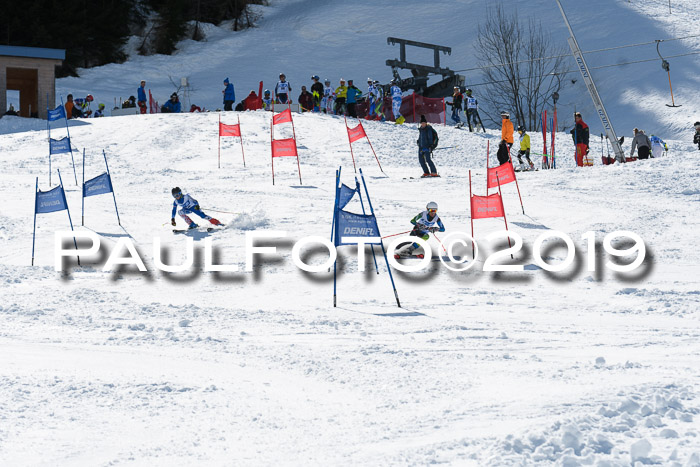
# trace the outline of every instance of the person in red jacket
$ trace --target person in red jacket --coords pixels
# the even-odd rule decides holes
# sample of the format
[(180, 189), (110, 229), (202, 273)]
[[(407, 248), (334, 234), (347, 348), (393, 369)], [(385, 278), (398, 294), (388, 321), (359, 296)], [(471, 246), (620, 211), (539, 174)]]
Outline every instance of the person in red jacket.
[(245, 110), (249, 110), (254, 111), (262, 108), (260, 100), (254, 90), (251, 90), (249, 95), (243, 100)]
[(303, 112), (312, 111), (313, 109), (313, 95), (307, 91), (306, 86), (301, 86), (301, 93), (299, 96), (298, 101), (301, 107)]

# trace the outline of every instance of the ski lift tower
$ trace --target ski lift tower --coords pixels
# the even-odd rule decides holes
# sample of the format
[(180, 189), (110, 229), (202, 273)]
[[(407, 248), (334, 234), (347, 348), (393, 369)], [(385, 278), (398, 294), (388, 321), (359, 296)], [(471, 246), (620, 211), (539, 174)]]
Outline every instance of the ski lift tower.
[(576, 39), (567, 17), (559, 0), (555, 0), (558, 6), (570, 34), (568, 41), (570, 47), (592, 99), (608, 139), (612, 145), (615, 156), (618, 162), (623, 163), (626, 161), (619, 141), (616, 136), (614, 129), (596, 87), (591, 74)]
[[(440, 67), (440, 52), (451, 55), (451, 48), (444, 46), (391, 37), (387, 37), (388, 45), (400, 45), (400, 58), (387, 60), (386, 65), (392, 67), (392, 73), (402, 91), (407, 91), (412, 89), (418, 94), (428, 97), (448, 97), (452, 95), (454, 86), (464, 87), (465, 77), (458, 74), (446, 67)], [(407, 62), (406, 57), (406, 46), (432, 49), (434, 53), (434, 66), (423, 65)], [(428, 87), (427, 83), (430, 74), (441, 75), (443, 80)], [(404, 79), (400, 78), (398, 68), (411, 70), (413, 77)]]

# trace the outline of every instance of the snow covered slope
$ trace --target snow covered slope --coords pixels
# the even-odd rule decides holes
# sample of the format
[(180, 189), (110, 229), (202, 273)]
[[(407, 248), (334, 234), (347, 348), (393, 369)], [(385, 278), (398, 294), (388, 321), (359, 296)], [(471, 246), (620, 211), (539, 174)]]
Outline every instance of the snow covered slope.
[[(270, 183), (269, 112), (241, 113), (247, 167), (243, 167), (238, 141), (223, 141), (221, 169), (217, 169), (217, 114), (149, 115), (70, 122), (74, 145), (87, 148), (86, 177), (102, 173), (101, 149), (108, 155), (123, 224), (118, 227), (109, 195), (86, 199), (86, 225), (108, 246), (127, 236), (132, 238), (150, 271), (147, 275), (128, 268), (110, 274), (84, 256), (84, 266), (64, 275), (53, 270), (53, 231), (67, 228), (65, 212), (38, 216), (36, 267), (30, 267), (34, 177), (47, 190), (46, 134), (34, 120), (0, 119), (0, 239), (0, 465), (424, 465), (434, 463), (457, 465), (629, 465), (635, 461), (694, 466), (700, 462), (700, 314), (700, 257), (695, 240), (700, 223), (697, 150), (686, 142), (670, 141), (670, 156), (622, 166), (573, 169), (571, 139), (558, 134), (559, 169), (519, 175), (526, 215), (522, 214), (514, 185), (503, 187), (509, 226), (523, 237), (527, 247), (514, 260), (526, 267), (522, 273), (482, 273), (483, 255), (471, 273), (450, 273), (437, 262), (424, 273), (394, 275), (403, 308), (396, 308), (384, 265), (377, 276), (368, 254), (366, 274), (358, 273), (354, 248), (344, 246), (336, 309), (332, 307), (332, 274), (302, 274), (290, 261), (291, 242), (278, 242), (279, 256), (270, 256), (252, 273), (203, 273), (202, 240), (212, 238), (221, 262), (245, 267), (244, 234), (254, 229), (286, 230), (292, 239), (330, 233), (335, 169), (342, 164), (345, 184), (355, 183), (342, 118), (306, 114), (295, 117), (304, 185), (299, 185), (293, 160), (276, 160), (277, 186)], [(441, 144), (434, 156), (443, 178), (420, 180), (415, 148), (416, 127), (370, 122), (365, 126), (387, 175), (379, 171), (364, 141), (357, 142), (355, 155), (365, 174), (383, 235), (408, 230), (409, 220), (430, 201), (437, 201), (448, 232), (469, 231), (468, 170), (472, 170), (475, 193), (485, 193), (485, 143), (499, 139), (497, 132), (476, 134), (438, 126)], [(204, 209), (228, 225), (221, 231), (195, 234), (197, 267), (179, 275), (153, 269), (154, 236), (169, 250), (169, 264), (183, 262), (186, 238), (170, 233), (171, 187), (177, 185), (196, 196)], [(597, 273), (588, 273), (583, 233), (591, 230), (602, 236), (617, 229), (637, 232), (648, 245), (649, 258), (634, 276), (614, 274), (599, 261)], [(579, 252), (574, 267), (551, 275), (534, 265), (530, 251), (536, 236), (558, 229), (572, 236)], [(67, 154), (53, 160), (63, 177), (74, 222), (79, 223), (80, 197)], [(497, 219), (476, 221), (476, 236), (487, 251), (486, 235), (503, 227)], [(566, 256), (560, 247), (547, 253), (553, 263)], [(234, 114), (223, 114), (224, 123), (235, 123)], [(534, 149), (543, 143), (532, 135)]]
[[(93, 95), (110, 107), (115, 97), (134, 95), (140, 79), (146, 79), (156, 98), (163, 102), (174, 89), (170, 78), (179, 83), (181, 77), (188, 76), (194, 88), (190, 101), (213, 110), (221, 106), (222, 79), (230, 76), (236, 87), (239, 101), (263, 79), (266, 88), (273, 89), (279, 72), (285, 72), (294, 89), (292, 94), (295, 99), (302, 84), (311, 85), (310, 75), (317, 74), (337, 85), (339, 78), (352, 79), (362, 86), (368, 76), (386, 83), (392, 76), (384, 60), (398, 57), (398, 47), (385, 44), (388, 36), (400, 37), (453, 47), (453, 55), (441, 57), (441, 63), (455, 70), (475, 68), (474, 47), (479, 23), (491, 2), (479, 0), (456, 0), (410, 1), (401, 3), (358, 0), (351, 2), (316, 0), (271, 0), (269, 7), (261, 7), (262, 20), (257, 28), (235, 33), (224, 27), (207, 29), (207, 42), (183, 41), (176, 55), (147, 57), (133, 55), (128, 62), (81, 71), (81, 78), (66, 78), (58, 81), (59, 94)], [(671, 102), (667, 74), (662, 70), (660, 61), (593, 70), (593, 75), (619, 135), (631, 135), (632, 128), (638, 127), (664, 138), (688, 139), (692, 133), (692, 123), (700, 119), (700, 55), (669, 58), (677, 108), (665, 107)], [(580, 1), (562, 0), (563, 5), (583, 50), (591, 50), (699, 34), (700, 5), (693, 0), (673, 0), (671, 15), (664, 0), (598, 0)], [(523, 22), (535, 17), (567, 51), (567, 32), (554, 0), (516, 1), (506, 3)], [(583, 112), (593, 134), (599, 134), (602, 130), (580, 76), (577, 72), (566, 76), (559, 106), (562, 125), (575, 109)], [(654, 43), (641, 47), (618, 49), (586, 56), (591, 67), (658, 58)], [(661, 44), (661, 52), (665, 56), (699, 51), (700, 37)], [(409, 48), (408, 57), (410, 61), (432, 63), (432, 52)], [(483, 80), (477, 71), (467, 71), (467, 82), (479, 97)], [(572, 59), (567, 62), (568, 69), (576, 70)]]

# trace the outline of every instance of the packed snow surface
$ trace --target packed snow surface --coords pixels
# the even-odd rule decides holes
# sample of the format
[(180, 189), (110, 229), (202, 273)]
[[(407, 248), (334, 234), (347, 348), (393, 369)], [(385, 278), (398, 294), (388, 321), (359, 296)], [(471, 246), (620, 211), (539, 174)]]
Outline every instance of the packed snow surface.
[[(97, 256), (68, 261), (64, 272), (54, 271), (54, 231), (69, 229), (66, 212), (37, 215), (35, 266), (31, 266), (34, 192), (37, 176), (40, 190), (49, 190), (46, 122), (15, 117), (0, 118), (0, 400), (0, 465), (563, 465), (700, 465), (700, 254), (696, 244), (700, 227), (699, 152), (681, 131), (663, 158), (602, 167), (599, 157), (608, 150), (591, 137), (593, 167), (575, 168), (571, 136), (563, 132), (556, 135), (557, 169), (517, 174), (524, 212), (514, 183), (501, 187), (510, 230), (523, 237), (524, 246), (510, 263), (524, 265), (523, 272), (483, 272), (485, 257), (504, 244), (488, 242), (487, 235), (503, 229), (502, 219), (474, 220), (474, 233), (482, 251), (469, 273), (450, 272), (438, 261), (419, 273), (393, 273), (402, 307), (397, 307), (384, 260), (377, 249), (378, 274), (368, 250), (363, 273), (358, 271), (355, 246), (339, 247), (338, 307), (333, 308), (333, 273), (302, 273), (290, 259), (294, 241), (313, 235), (329, 238), (333, 213), (335, 171), (342, 165), (342, 182), (354, 187), (355, 177), (343, 118), (323, 115), (294, 114), (303, 184), (299, 183), (295, 159), (275, 159), (275, 186), (271, 180), (270, 112), (221, 113), (223, 123), (241, 122), (245, 163), (238, 138), (222, 138), (219, 169), (216, 113), (116, 117), (70, 121), (76, 173), (68, 153), (52, 157), (54, 187), (60, 170), (75, 230), (96, 232), (103, 248)], [(318, 48), (319, 68), (346, 58), (348, 70), (373, 75), (387, 55), (381, 46), (353, 43), (373, 60), (350, 54), (348, 37), (386, 38), (393, 26), (385, 14), (429, 18), (455, 4), (482, 10), (483, 2), (420, 2), (401, 9), (359, 1), (355, 10), (357, 29), (348, 33), (350, 17), (337, 14), (326, 22), (308, 20), (302, 13), (313, 6), (340, 14), (335, 2), (272, 2), (258, 29), (184, 45), (175, 57), (135, 58), (125, 63), (85, 71), (82, 78), (60, 80), (61, 92), (99, 88), (107, 94), (140, 77), (155, 80), (200, 53), (201, 79), (223, 71), (217, 47), (247, 44), (291, 57), (282, 66), (294, 82), (305, 79), (311, 65), (293, 60), (312, 40), (333, 49)], [(410, 230), (409, 220), (434, 200), (448, 233), (470, 232), (469, 170), (475, 195), (485, 195), (487, 143), (493, 167), (500, 130), (477, 133), (436, 124), (441, 141), (434, 155), (441, 178), (419, 180), (415, 125), (363, 122), (384, 172), (363, 139), (353, 144), (356, 164), (361, 167), (383, 236)], [(692, 34), (678, 16), (651, 15), (665, 3), (648, 1), (564, 3), (568, 11), (591, 4), (590, 29), (600, 19), (627, 27), (650, 20), (669, 35)], [(174, 185), (195, 196), (205, 211), (227, 225), (221, 230), (173, 235), (170, 217)], [(646, 259), (633, 274), (612, 272), (602, 245), (605, 235), (621, 229), (639, 234), (646, 246)], [(533, 246), (538, 236), (561, 231), (573, 238), (577, 257), (563, 272), (549, 273), (534, 263)], [(104, 173), (103, 149), (108, 159), (121, 220), (119, 227), (110, 194), (85, 198), (85, 226), (81, 222), (82, 149), (85, 148), (85, 180)], [(253, 272), (245, 272), (245, 235), (266, 230), (285, 231), (289, 238), (267, 242), (278, 251), (261, 257)], [(102, 271), (111, 248), (130, 238), (149, 270), (144, 274), (131, 265)], [(194, 266), (179, 274), (156, 270), (153, 246), (159, 239), (167, 265), (184, 263), (189, 239), (195, 244)], [(444, 15), (445, 25), (417, 40), (443, 43), (439, 35), (473, 34), (465, 19)], [(240, 80), (258, 81), (253, 70), (275, 77), (279, 67), (232, 57), (230, 67), (240, 66)], [(237, 265), (240, 272), (204, 272), (204, 242), (211, 239), (217, 264)], [(565, 244), (549, 239), (541, 250), (547, 263), (558, 264), (566, 257)], [(661, 105), (646, 120), (670, 127), (675, 121)], [(281, 52), (267, 34), (271, 30), (295, 34)], [(301, 255), (312, 264), (324, 261), (328, 253), (320, 247)], [(572, 12), (570, 18), (591, 47), (599, 47)], [(587, 231), (595, 232), (597, 256), (590, 263)], [(547, 3), (546, 16), (559, 28), (559, 14)], [(532, 133), (533, 153), (542, 150), (542, 135)], [(608, 111), (626, 115), (623, 102), (611, 103)], [(673, 8), (692, 10), (698, 7), (674, 0)], [(620, 15), (604, 19), (603, 3)], [(211, 76), (212, 93), (218, 96), (219, 77)], [(66, 129), (54, 123), (51, 136), (62, 136)], [(437, 239), (429, 239), (434, 255), (442, 251)], [(167, 78), (153, 84), (169, 92)], [(289, 128), (279, 128), (276, 136), (291, 135)], [(360, 213), (357, 198), (347, 208)], [(284, 14), (299, 27), (286, 26)]]

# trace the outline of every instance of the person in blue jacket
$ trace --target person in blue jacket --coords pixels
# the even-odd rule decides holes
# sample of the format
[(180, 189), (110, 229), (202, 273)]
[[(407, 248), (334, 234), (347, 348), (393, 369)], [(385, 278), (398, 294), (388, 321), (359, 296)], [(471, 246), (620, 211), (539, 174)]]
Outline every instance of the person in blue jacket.
[(356, 111), (357, 98), (362, 95), (362, 91), (353, 84), (353, 80), (348, 80), (348, 86), (346, 94), (346, 103), (349, 116), (357, 119), (357, 109)]
[(174, 187), (171, 192), (174, 199), (171, 217), (171, 225), (176, 226), (175, 216), (176, 212), (183, 218), (188, 225), (188, 229), (193, 229), (199, 226), (191, 220), (187, 214), (193, 213), (204, 219), (208, 220), (212, 225), (224, 225), (218, 221), (218, 220), (207, 215), (202, 211), (197, 200), (191, 197), (189, 193), (184, 195), (179, 187)]
[(146, 80), (141, 80), (139, 88), (137, 90), (137, 101), (139, 109), (141, 114), (147, 114), (147, 99), (145, 91)]
[(181, 113), (181, 104), (179, 101), (178, 96), (176, 92), (170, 95), (170, 99), (161, 107), (161, 113)]
[(224, 96), (223, 98), (224, 108), (225, 111), (229, 111), (233, 110), (233, 104), (235, 101), (235, 92), (233, 84), (230, 81), (228, 77), (223, 81), (225, 88), (222, 92)]

